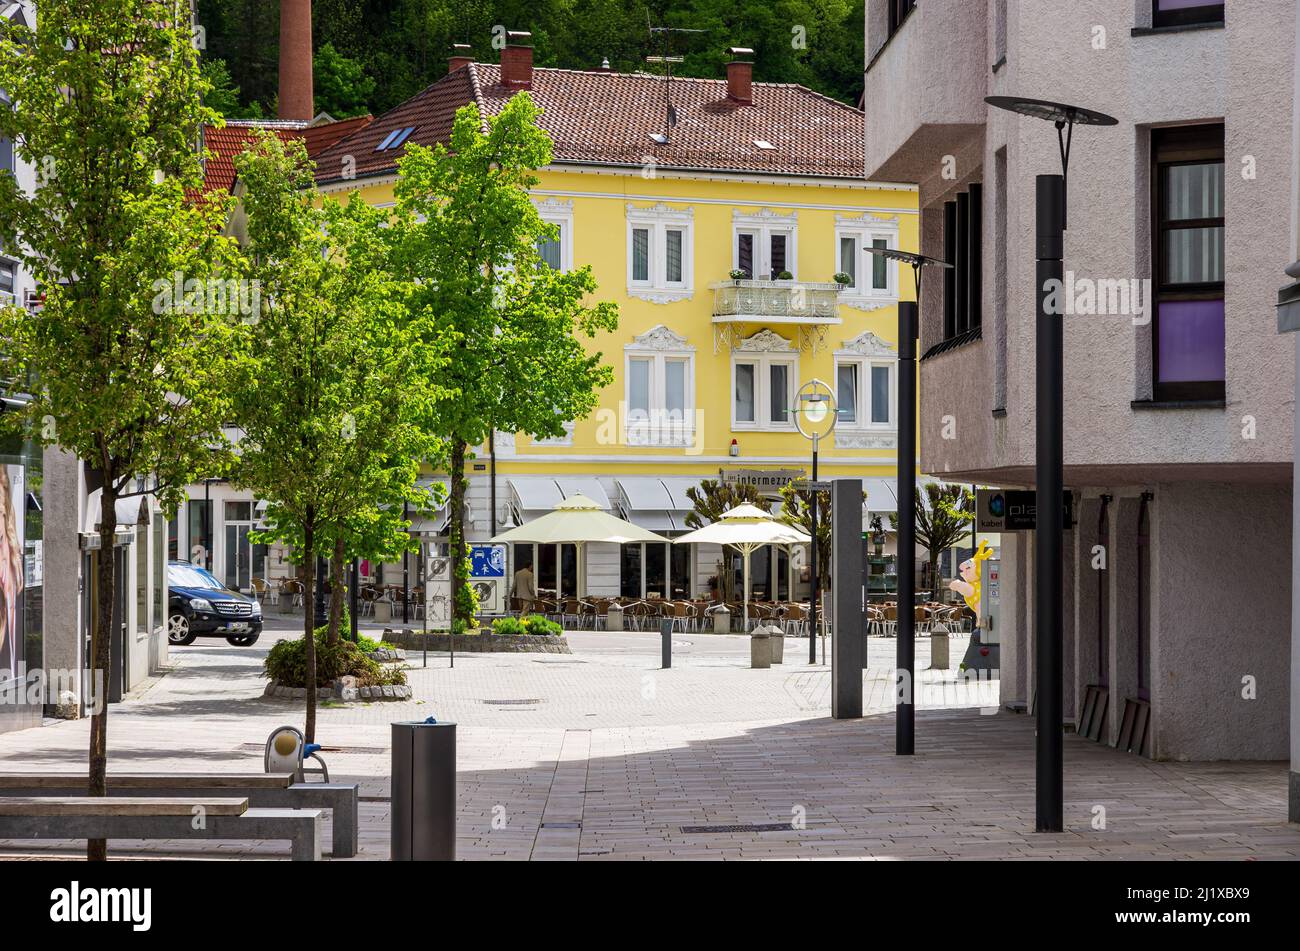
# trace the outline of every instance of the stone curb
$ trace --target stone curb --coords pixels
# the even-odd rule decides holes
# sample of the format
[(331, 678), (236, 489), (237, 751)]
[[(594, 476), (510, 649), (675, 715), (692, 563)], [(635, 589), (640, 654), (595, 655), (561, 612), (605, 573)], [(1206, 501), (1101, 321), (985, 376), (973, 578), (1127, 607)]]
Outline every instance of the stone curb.
[[(461, 653), (481, 653), (485, 652), (571, 654), (565, 635), (499, 635), (487, 632), (473, 635), (456, 635), (454, 639), (454, 650)], [(452, 635), (445, 633), (423, 633), (407, 629), (384, 629), (383, 638), (384, 644), (397, 646), (409, 651), (421, 651), (425, 646), (432, 651), (449, 651), (452, 647)]]
[[(335, 682), (334, 686), (319, 688), (316, 695), (319, 700), (333, 700), (345, 702), (403, 701), (412, 699), (414, 693), (409, 685), (355, 686), (355, 678), (348, 677)], [(264, 691), (263, 697), (288, 700), (306, 700), (306, 689), (290, 687), (275, 683), (269, 683)]]

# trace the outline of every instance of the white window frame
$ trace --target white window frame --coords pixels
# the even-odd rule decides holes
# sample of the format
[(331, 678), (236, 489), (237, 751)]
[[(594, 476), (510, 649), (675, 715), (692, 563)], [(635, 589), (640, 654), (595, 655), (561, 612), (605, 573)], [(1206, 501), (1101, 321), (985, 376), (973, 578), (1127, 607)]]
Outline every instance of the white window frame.
[(574, 220), (572, 200), (547, 199), (536, 204), (539, 215), (546, 223), (555, 225), (559, 228), (560, 271), (568, 272), (574, 269), (573, 235)]
[(748, 232), (756, 235), (755, 263), (753, 280), (771, 280), (771, 236), (781, 233), (787, 237), (786, 268), (792, 275), (792, 280), (798, 280), (798, 213), (781, 214), (766, 208), (757, 213), (743, 213), (738, 210), (733, 211), (733, 222), (731, 242), (732, 270), (739, 270), (739, 234)]
[[(741, 432), (764, 431), (792, 431), (796, 429), (792, 416), (783, 421), (771, 420), (771, 366), (784, 364), (787, 368), (787, 407), (792, 410), (799, 383), (799, 351), (785, 338), (770, 330), (762, 330), (745, 340), (732, 352), (729, 396), (732, 431)], [(753, 365), (755, 369), (754, 393), (755, 421), (742, 421), (737, 418), (736, 391), (737, 367), (742, 364)]]
[[(684, 209), (672, 208), (662, 203), (651, 206), (641, 206), (628, 202), (627, 207), (626, 244), (627, 248), (626, 269), (629, 296), (655, 303), (668, 303), (694, 297), (694, 209), (689, 207)], [(668, 281), (667, 274), (666, 233), (670, 230), (682, 231), (682, 281)], [(636, 229), (648, 230), (648, 280), (634, 280), (633, 234)]]
[[(841, 414), (836, 427), (837, 438), (841, 435), (869, 433), (880, 434), (896, 434), (898, 423), (898, 362), (897, 351), (883, 339), (867, 330), (857, 337), (844, 342), (842, 348), (834, 352), (834, 370), (833, 385), (837, 400), (839, 391), (839, 372), (841, 367), (851, 365), (858, 367), (858, 390), (854, 421), (846, 421)], [(885, 367), (889, 373), (889, 409), (887, 422), (872, 422), (871, 370), (875, 367)]]
[(866, 214), (859, 216), (837, 215), (834, 241), (835, 273), (848, 272), (842, 259), (841, 244), (843, 238), (854, 238), (857, 243), (857, 257), (854, 284), (846, 286), (840, 294), (840, 301), (849, 305), (864, 304), (880, 306), (897, 302), (899, 295), (899, 267), (896, 261), (886, 259), (886, 287), (882, 289), (871, 287), (871, 259), (864, 249), (872, 245), (875, 240), (885, 240), (888, 248), (897, 249), (899, 245), (899, 231), (897, 217), (882, 217)]
[[(637, 337), (625, 347), (623, 402), (620, 415), (626, 444), (639, 446), (691, 446), (694, 441), (696, 395), (695, 376), (695, 347), (664, 325), (660, 324)], [(631, 367), (633, 360), (649, 360), (649, 419), (633, 421), (629, 418), (631, 410)], [(668, 419), (666, 406), (667, 366), (670, 362), (684, 364), (684, 404), (681, 421)]]
[[(857, 402), (854, 421), (847, 421), (841, 413), (836, 428), (856, 431), (863, 430), (895, 431), (897, 422), (897, 394), (898, 360), (876, 359), (861, 357), (837, 357), (835, 361), (835, 388), (837, 400), (840, 367), (857, 366)], [(871, 418), (873, 406), (871, 377), (873, 368), (885, 368), (889, 374), (889, 396), (888, 419), (884, 422), (873, 422)]]

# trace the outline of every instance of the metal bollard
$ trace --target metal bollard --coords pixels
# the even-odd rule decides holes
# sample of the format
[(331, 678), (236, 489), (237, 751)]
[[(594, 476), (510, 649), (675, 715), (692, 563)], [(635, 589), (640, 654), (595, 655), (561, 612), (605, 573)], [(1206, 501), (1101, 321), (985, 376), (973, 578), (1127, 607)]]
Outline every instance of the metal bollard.
[(782, 665), (785, 645), (783, 630), (777, 625), (773, 624), (768, 626), (769, 642), (771, 661), (772, 665)]
[(751, 669), (768, 669), (771, 665), (771, 650), (769, 634), (764, 628), (758, 627), (751, 634)]
[(931, 664), (929, 669), (936, 670), (946, 670), (950, 669), (949, 633), (946, 626), (942, 624), (935, 624), (930, 635), (930, 642)]
[(663, 669), (670, 669), (672, 665), (672, 644), (671, 640), (672, 632), (672, 621), (668, 619), (661, 620), (661, 665)]
[(456, 723), (429, 722), (434, 718), (421, 722), (400, 722), (392, 724), (391, 813), (391, 861), (453, 861), (455, 857), (456, 813)]

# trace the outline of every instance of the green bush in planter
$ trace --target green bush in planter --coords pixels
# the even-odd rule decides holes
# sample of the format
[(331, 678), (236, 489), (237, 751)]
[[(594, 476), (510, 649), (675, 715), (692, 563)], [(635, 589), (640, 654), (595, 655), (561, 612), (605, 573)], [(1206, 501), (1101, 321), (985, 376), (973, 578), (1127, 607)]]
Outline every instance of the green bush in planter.
[[(364, 655), (356, 643), (341, 639), (331, 647), (327, 642), (327, 627), (321, 627), (315, 632), (316, 652), (316, 687), (328, 686), (344, 675), (355, 677), (359, 686), (404, 685), (406, 681), (404, 668), (385, 668)], [(301, 638), (279, 642), (272, 646), (264, 662), (264, 675), (282, 685), (292, 687), (306, 687), (306, 660), (305, 641)]]
[(531, 635), (560, 635), (563, 630), (560, 624), (551, 621), (540, 615), (532, 615), (522, 621), (523, 633)]
[(492, 629), (494, 634), (505, 636), (511, 636), (522, 635), (526, 633), (525, 626), (519, 619), (512, 617), (503, 617), (492, 622)]

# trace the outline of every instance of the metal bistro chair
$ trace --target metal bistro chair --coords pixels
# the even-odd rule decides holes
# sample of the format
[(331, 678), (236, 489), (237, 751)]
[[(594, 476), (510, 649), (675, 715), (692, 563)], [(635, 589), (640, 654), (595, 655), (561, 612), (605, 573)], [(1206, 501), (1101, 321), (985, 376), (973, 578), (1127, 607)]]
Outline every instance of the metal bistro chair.
[(582, 602), (577, 598), (565, 598), (561, 605), (561, 624), (566, 630), (581, 629), (583, 624), (584, 612)]

